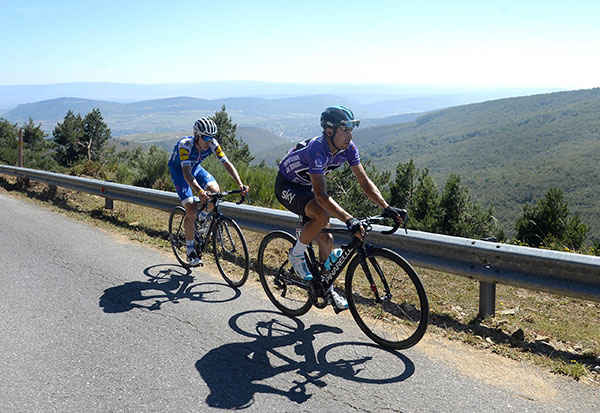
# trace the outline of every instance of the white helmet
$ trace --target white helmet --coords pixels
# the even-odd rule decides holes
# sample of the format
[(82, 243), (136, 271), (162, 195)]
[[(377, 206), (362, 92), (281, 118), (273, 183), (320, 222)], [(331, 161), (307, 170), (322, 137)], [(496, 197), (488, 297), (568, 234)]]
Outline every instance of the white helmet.
[(194, 134), (204, 135), (206, 136), (215, 137), (217, 133), (218, 129), (216, 123), (212, 119), (205, 117), (199, 119), (194, 123), (193, 130)]

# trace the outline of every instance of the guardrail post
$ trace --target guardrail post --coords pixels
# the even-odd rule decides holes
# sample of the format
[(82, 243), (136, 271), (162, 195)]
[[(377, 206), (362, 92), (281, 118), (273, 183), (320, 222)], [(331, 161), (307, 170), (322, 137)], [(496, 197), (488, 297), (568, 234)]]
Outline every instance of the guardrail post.
[(483, 319), (484, 318), (495, 315), (495, 307), (496, 285), (495, 283), (480, 281), (479, 300), (479, 317)]
[(107, 209), (112, 210), (114, 208), (113, 199), (111, 198), (105, 197), (105, 204), (104, 208)]

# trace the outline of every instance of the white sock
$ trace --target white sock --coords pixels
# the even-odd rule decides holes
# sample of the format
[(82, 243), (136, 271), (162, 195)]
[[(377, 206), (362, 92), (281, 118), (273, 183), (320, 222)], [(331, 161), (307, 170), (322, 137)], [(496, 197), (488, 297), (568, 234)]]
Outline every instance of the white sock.
[(298, 239), (292, 250), (292, 255), (296, 256), (300, 256), (303, 255), (306, 249), (308, 244), (304, 244)]
[(188, 241), (186, 240), (187, 253), (189, 254), (190, 253), (194, 250), (194, 240)]

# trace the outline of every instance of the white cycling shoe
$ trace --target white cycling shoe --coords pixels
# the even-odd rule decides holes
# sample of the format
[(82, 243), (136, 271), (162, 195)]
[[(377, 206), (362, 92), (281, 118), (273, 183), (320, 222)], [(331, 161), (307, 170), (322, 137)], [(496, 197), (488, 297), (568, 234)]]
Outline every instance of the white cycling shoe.
[(329, 299), (331, 303), (336, 314), (347, 309), (348, 309), (348, 304), (346, 299), (342, 296), (338, 294), (335, 290), (331, 289), (330, 291), (329, 289)]
[(297, 256), (292, 254), (291, 248), (288, 254), (288, 259), (293, 268), (297, 275), (304, 279), (304, 280), (308, 281), (312, 280), (313, 276), (308, 269), (307, 266), (304, 254)]
[(202, 263), (196, 252), (197, 251), (193, 251), (188, 254), (187, 253), (188, 264), (192, 267), (200, 266)]

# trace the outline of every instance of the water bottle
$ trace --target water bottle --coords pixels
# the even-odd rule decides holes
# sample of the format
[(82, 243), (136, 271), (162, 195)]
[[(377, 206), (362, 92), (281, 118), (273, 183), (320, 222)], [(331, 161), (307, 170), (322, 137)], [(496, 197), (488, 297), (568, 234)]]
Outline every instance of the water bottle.
[(324, 266), (327, 271), (330, 271), (333, 267), (339, 258), (342, 254), (342, 249), (338, 248), (334, 249), (333, 249), (331, 253), (324, 263)]

